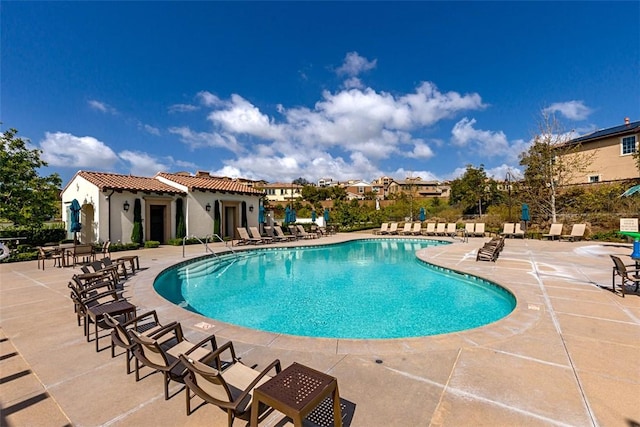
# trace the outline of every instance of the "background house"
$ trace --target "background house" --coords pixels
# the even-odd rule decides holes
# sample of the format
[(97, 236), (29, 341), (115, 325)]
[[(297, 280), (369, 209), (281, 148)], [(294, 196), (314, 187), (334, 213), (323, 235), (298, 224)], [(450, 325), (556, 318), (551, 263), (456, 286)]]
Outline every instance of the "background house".
[(584, 174), (575, 177), (569, 184), (580, 184), (612, 181), (632, 179), (640, 177), (633, 154), (639, 149), (638, 144), (640, 132), (640, 121), (632, 122), (627, 117), (624, 124), (594, 132), (571, 140), (566, 144), (578, 146), (575, 154), (567, 154), (568, 156), (575, 155), (593, 155), (591, 163)]

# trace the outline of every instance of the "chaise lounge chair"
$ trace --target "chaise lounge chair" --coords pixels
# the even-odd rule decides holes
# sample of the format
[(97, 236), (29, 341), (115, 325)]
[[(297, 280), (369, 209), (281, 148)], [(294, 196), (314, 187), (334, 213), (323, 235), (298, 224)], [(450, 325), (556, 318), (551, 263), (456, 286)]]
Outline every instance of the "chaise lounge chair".
[(406, 222), (404, 225), (402, 230), (398, 232), (402, 235), (407, 235), (411, 234), (412, 228), (412, 223), (410, 222)]
[(562, 231), (563, 225), (562, 223), (554, 223), (550, 226), (550, 230), (549, 233), (544, 234), (543, 233), (542, 238), (547, 238), (551, 240), (554, 240), (562, 235)]
[(476, 223), (475, 225), (475, 229), (473, 233), (473, 236), (478, 237), (484, 237), (485, 233), (485, 223)]
[(240, 240), (235, 244), (237, 245), (258, 244), (263, 242), (262, 238), (251, 237), (246, 229), (241, 227), (237, 227), (237, 231), (240, 237)]
[(396, 222), (392, 222), (389, 227), (388, 234), (390, 234), (394, 235), (398, 234), (398, 223)]
[(293, 241), (297, 240), (297, 236), (294, 234), (285, 235), (282, 229), (278, 224), (278, 226), (274, 225), (273, 229), (276, 235), (280, 238), (284, 237), (288, 240)]
[(417, 222), (413, 224), (413, 227), (411, 233), (413, 235), (421, 235), (422, 233), (422, 224), (421, 222)]
[(475, 223), (465, 223), (465, 227), (464, 231), (466, 235), (466, 236), (470, 237), (474, 236), (475, 227)]
[(577, 241), (583, 239), (586, 228), (586, 224), (574, 224), (572, 227), (571, 234), (567, 235), (563, 235), (559, 236), (560, 240)]
[(442, 236), (444, 236), (446, 232), (446, 224), (444, 223), (439, 223), (436, 225), (435, 234), (435, 235)]
[(503, 236), (507, 237), (511, 237), (514, 233), (515, 231), (515, 224), (513, 223), (504, 223), (503, 226), (503, 230), (500, 234)]
[(382, 223), (380, 229), (374, 231), (374, 234), (379, 235), (387, 234), (388, 232), (389, 224), (385, 222), (386, 223)]
[[(236, 357), (232, 342), (227, 342), (214, 352), (209, 359), (217, 362), (217, 366), (221, 367), (220, 355), (227, 351), (231, 353), (231, 363), (223, 369), (217, 369), (196, 360), (188, 354), (179, 355), (182, 365), (186, 367), (186, 373), (184, 380), (186, 387), (186, 409), (187, 415), (191, 415), (191, 399), (197, 395), (207, 403), (213, 404), (228, 412), (228, 426), (232, 427), (235, 417), (249, 421), (251, 414), (252, 395), (255, 388), (267, 382), (272, 377), (268, 374), (275, 369), (274, 375), (281, 371), (280, 361), (276, 359), (260, 372), (245, 365)], [(262, 412), (267, 407), (261, 407)]]
[(274, 241), (272, 237), (264, 236), (261, 235), (257, 227), (249, 227), (249, 230), (252, 238), (259, 238), (262, 242), (263, 243), (273, 243), (273, 241)]
[(452, 238), (456, 237), (457, 233), (457, 227), (456, 223), (448, 223), (447, 226), (446, 231), (446, 235)]
[(423, 234), (428, 236), (432, 236), (436, 234), (436, 224), (432, 222), (428, 222), (430, 223), (427, 223), (426, 228)]

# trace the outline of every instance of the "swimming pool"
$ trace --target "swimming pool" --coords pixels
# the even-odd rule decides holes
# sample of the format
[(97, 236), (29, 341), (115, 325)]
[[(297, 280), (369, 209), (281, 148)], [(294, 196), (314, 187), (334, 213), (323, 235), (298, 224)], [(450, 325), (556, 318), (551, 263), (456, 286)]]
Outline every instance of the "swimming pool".
[(329, 245), (289, 248), (263, 248), (217, 257), (210, 257), (178, 264), (162, 272), (153, 284), (156, 291), (171, 302), (208, 317), (229, 323), (270, 332), (313, 337), (367, 339), (405, 338), (440, 334), (475, 328), (498, 320), (509, 314), (515, 307), (515, 297), (503, 288), (485, 280), (435, 267), (416, 258), (415, 252), (423, 247), (444, 243), (426, 239), (365, 239)]

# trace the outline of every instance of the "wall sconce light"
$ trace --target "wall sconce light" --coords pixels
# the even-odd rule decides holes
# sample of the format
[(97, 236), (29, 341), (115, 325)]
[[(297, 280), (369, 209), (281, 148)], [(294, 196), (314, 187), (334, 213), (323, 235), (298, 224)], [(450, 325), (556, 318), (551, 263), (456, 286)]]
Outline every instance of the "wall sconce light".
[(207, 203), (205, 207), (205, 210), (208, 212), (212, 211), (211, 210), (211, 204), (209, 203)]
[(252, 205), (249, 206), (249, 211), (252, 212), (253, 212), (254, 208), (254, 206)]
[(123, 205), (123, 209), (125, 212), (129, 212), (128, 211), (130, 207), (130, 205), (128, 201), (125, 201)]

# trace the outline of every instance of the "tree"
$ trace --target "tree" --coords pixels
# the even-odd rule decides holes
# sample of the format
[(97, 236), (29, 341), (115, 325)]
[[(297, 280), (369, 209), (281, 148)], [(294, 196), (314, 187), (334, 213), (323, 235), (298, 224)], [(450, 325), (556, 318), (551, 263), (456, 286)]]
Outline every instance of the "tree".
[(451, 186), (451, 195), (449, 201), (450, 205), (460, 207), (465, 214), (475, 214), (482, 215), (483, 210), (486, 212), (487, 207), (495, 202), (500, 197), (495, 180), (488, 178), (485, 170), (482, 164), (477, 168), (470, 164), (466, 166), (466, 170), (463, 176), (452, 181)]
[(141, 202), (139, 198), (136, 198), (134, 204), (134, 219), (132, 232), (131, 237), (131, 241), (134, 243), (138, 243), (139, 245), (143, 245), (144, 241), (142, 225)]
[(301, 186), (310, 185), (309, 181), (302, 177), (300, 177), (292, 181), (293, 184), (296, 184)]
[(28, 226), (32, 228), (40, 228), (45, 221), (49, 220), (59, 212), (60, 206), (59, 196), (61, 183), (61, 179), (57, 173), (46, 176), (39, 176), (38, 169), (48, 164), (40, 158), (42, 151), (37, 149), (31, 150), (27, 148), (27, 141), (15, 136), (19, 132), (15, 129), (9, 129), (1, 135), (2, 147), (0, 154), (0, 218), (12, 221), (16, 225)]
[(530, 204), (532, 211), (536, 212), (546, 218), (551, 218), (552, 222), (557, 222), (558, 205), (557, 201), (559, 189), (575, 181), (576, 176), (586, 173), (595, 153), (582, 153), (580, 144), (571, 144), (571, 134), (563, 132), (561, 125), (554, 114), (543, 112), (539, 125), (538, 134), (534, 136), (533, 143), (528, 150), (520, 155), (520, 165), (524, 166), (524, 177), (521, 189), (523, 199)]

